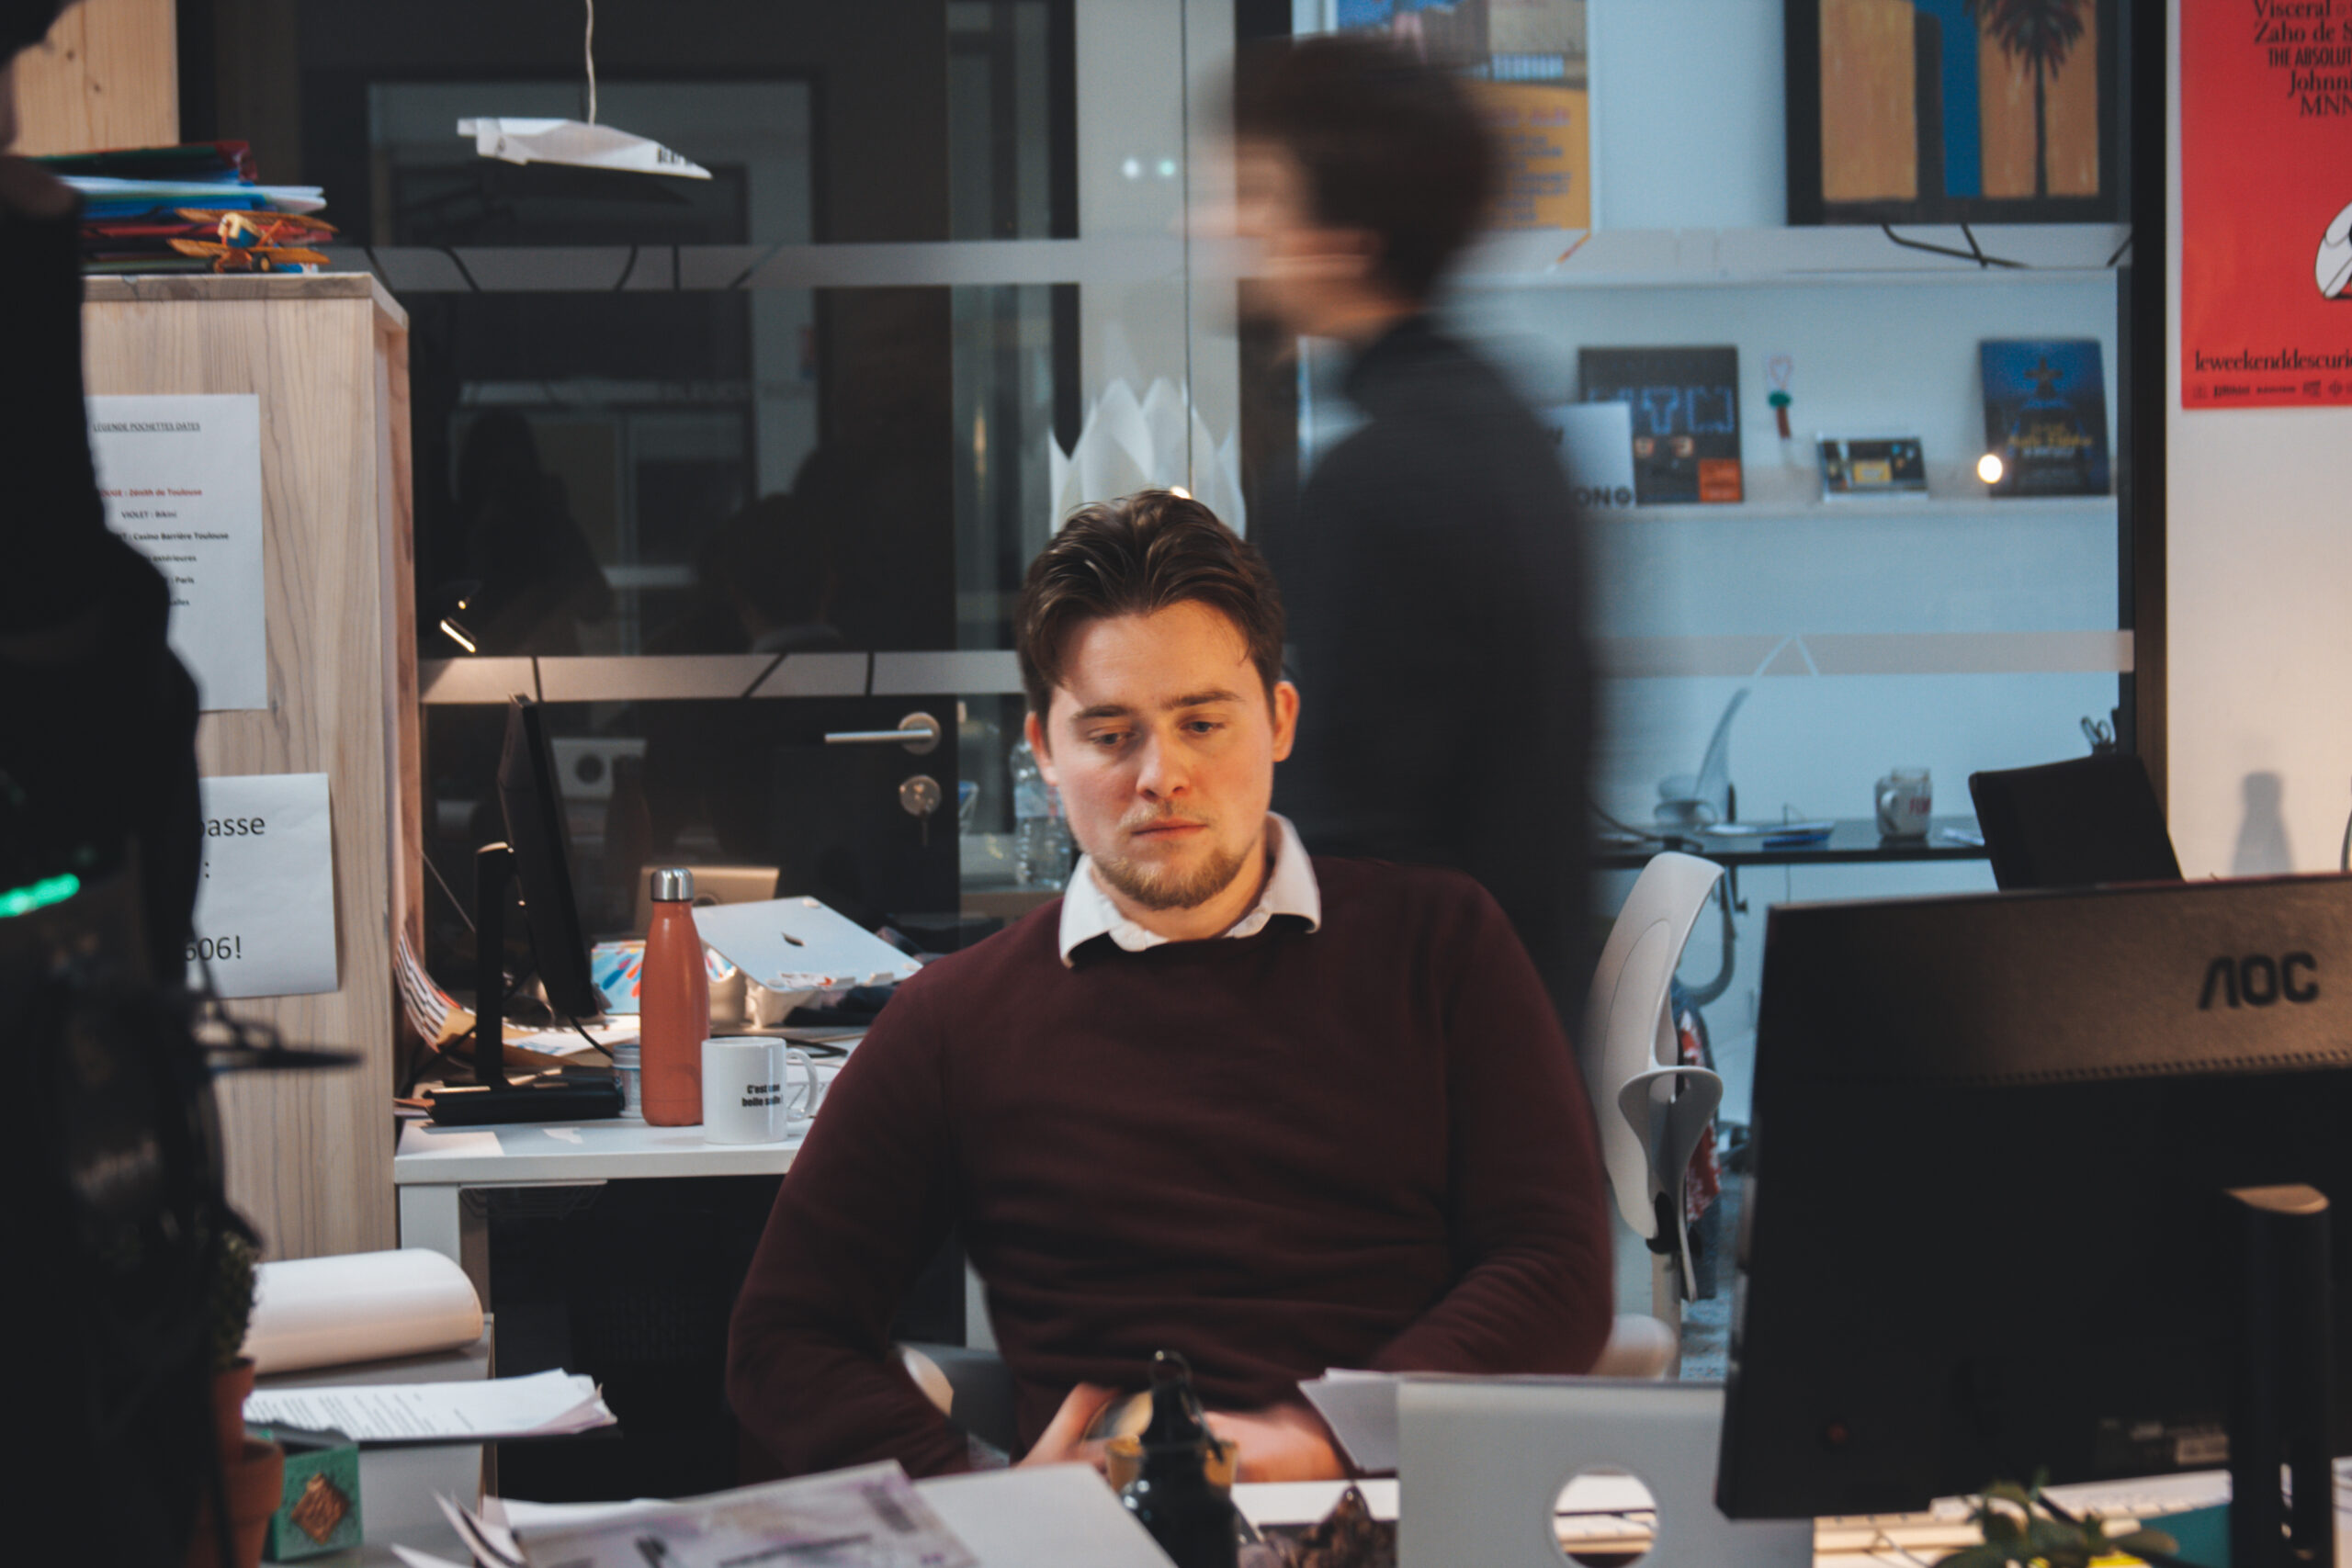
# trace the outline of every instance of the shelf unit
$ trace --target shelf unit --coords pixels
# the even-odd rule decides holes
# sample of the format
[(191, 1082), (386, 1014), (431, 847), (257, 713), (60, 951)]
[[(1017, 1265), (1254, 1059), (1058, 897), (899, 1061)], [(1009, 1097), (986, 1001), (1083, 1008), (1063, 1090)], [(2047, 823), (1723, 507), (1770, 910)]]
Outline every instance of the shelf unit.
[(396, 932), (422, 949), (421, 805), (413, 574), (406, 313), (367, 276), (219, 276), (198, 275), (85, 280), (84, 317), (86, 386), (91, 394), (256, 393), (260, 403), (268, 707), (203, 714), (196, 744), (203, 775), (320, 773), (329, 775), (339, 989), (330, 993), (232, 1001), (231, 1012), (274, 1024), (288, 1043), (356, 1052), (362, 1061), (353, 1069), (225, 1077), (217, 1091), (230, 1200), (257, 1228), (268, 1257), (280, 1259), (395, 1247), (390, 1119), (399, 1011), (394, 982)]
[[(2129, 225), (2057, 224), (1977, 227), (1931, 226), (1897, 229), (1894, 239), (1878, 228), (1855, 226), (1515, 232), (1489, 236), (1465, 260), (1457, 280), (1464, 288), (1744, 288), (1760, 285), (1965, 284), (1997, 286), (2104, 273), (2128, 255), (2132, 234)], [(1984, 261), (1972, 257), (1970, 234)]]

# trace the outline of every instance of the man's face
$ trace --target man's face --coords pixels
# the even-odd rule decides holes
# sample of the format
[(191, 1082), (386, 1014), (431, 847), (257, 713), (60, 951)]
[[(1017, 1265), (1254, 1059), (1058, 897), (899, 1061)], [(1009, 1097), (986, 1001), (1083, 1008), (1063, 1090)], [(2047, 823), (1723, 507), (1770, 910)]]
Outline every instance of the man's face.
[(1066, 634), (1061, 677), (1043, 726), (1031, 716), (1031, 738), (1046, 778), (1059, 790), (1073, 834), (1112, 891), (1146, 910), (1187, 910), (1209, 904), (1247, 875), (1252, 893), (1262, 853), (1274, 764), (1290, 753), (1297, 706), (1296, 691), (1282, 682), (1270, 698), (1240, 633), (1224, 615), (1194, 601), (1150, 614), (1090, 620)]
[(1369, 277), (1378, 249), (1377, 237), (1365, 231), (1326, 226), (1314, 214), (1305, 169), (1288, 149), (1273, 141), (1249, 140), (1236, 146), (1236, 191), (1233, 227), (1239, 237), (1260, 247), (1246, 290), (1252, 310), (1268, 312), (1291, 332), (1312, 335), (1329, 333), (1334, 313), (1342, 311)]

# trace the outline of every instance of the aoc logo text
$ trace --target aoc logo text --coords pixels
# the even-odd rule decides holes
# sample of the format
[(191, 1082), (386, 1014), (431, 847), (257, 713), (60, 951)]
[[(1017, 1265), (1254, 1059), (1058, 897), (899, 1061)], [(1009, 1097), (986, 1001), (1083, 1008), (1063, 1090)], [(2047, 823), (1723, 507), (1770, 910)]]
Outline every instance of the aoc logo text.
[(2300, 951), (2275, 959), (2264, 953), (2237, 958), (2217, 957), (2207, 967), (2199, 999), (2199, 1010), (2211, 1010), (2218, 1001), (2233, 1009), (2242, 1006), (2267, 1007), (2282, 999), (2294, 1004), (2310, 1003), (2319, 996), (2314, 956)]

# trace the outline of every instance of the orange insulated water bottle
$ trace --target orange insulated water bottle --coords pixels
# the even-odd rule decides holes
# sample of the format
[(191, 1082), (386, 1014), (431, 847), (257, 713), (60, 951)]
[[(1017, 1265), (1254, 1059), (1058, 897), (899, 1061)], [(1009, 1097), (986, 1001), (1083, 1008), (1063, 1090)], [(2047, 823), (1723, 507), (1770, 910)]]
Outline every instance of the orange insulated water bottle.
[(676, 1126), (698, 1124), (702, 1119), (701, 1050), (708, 1032), (710, 1007), (704, 947), (693, 917), (694, 884), (689, 869), (661, 867), (653, 873), (652, 908), (640, 984), (642, 1112), (648, 1123)]

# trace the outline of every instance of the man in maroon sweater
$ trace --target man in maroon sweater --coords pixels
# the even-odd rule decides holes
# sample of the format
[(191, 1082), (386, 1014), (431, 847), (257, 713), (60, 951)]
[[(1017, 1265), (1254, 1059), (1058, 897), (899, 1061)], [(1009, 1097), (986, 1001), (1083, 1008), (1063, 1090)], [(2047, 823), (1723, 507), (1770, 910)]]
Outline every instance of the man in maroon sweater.
[(1494, 900), (1452, 871), (1307, 857), (1287, 821), (1268, 812), (1274, 764), (1288, 754), (1299, 698), (1281, 675), (1282, 605), (1262, 558), (1196, 502), (1166, 491), (1082, 509), (1031, 567), (1016, 622), (1032, 741), (1084, 852), (1064, 898), (907, 981), (835, 1081), (783, 1187), (732, 1318), (729, 1394), (744, 1428), (792, 1473), (895, 1457), (918, 1475), (967, 1467), (971, 1445), (900, 1370), (888, 1331), (901, 1293), (954, 1226), (985, 1283), (997, 1340), (1015, 1379), (1023, 1463), (1094, 1457), (1084, 1430), (1104, 1403), (1145, 1383), (1154, 1350), (1180, 1350), (1249, 1480), (1339, 1475), (1341, 1461), (1295, 1385), (1333, 1367), (1495, 1373), (1585, 1371), (1600, 1353), (1611, 1318), (1611, 1254), (1596, 1138), (1575, 1061), (1538, 976)]

